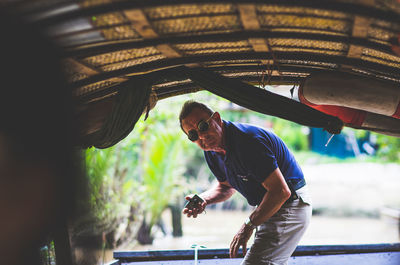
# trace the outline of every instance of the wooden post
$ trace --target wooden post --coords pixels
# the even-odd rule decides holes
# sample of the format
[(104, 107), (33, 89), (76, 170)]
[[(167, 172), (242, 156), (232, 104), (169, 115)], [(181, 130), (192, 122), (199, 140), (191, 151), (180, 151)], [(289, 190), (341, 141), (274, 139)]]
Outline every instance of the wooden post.
[(56, 264), (59, 265), (72, 265), (74, 264), (73, 259), (73, 253), (71, 252), (71, 248), (70, 244), (68, 228), (65, 220), (62, 224), (60, 224), (54, 236), (54, 240), (56, 259)]

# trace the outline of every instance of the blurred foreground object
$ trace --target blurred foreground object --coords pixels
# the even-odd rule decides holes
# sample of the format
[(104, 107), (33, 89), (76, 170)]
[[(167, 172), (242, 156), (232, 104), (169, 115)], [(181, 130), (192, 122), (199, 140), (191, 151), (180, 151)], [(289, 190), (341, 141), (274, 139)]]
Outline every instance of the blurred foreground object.
[[(55, 46), (36, 28), (3, 11), (0, 15), (0, 31), (3, 37), (0, 46), (1, 68), (0, 125), (0, 203), (0, 254), (3, 264), (40, 264), (39, 248), (47, 242), (61, 236), (66, 239), (66, 222), (73, 212), (73, 204), (75, 180), (78, 176), (78, 164), (73, 146), (74, 142), (74, 129), (72, 117), (72, 98), (63, 76), (59, 62), (60, 56)], [(64, 258), (66, 263), (70, 258), (67, 254)], [(61, 244), (69, 245), (67, 241)]]

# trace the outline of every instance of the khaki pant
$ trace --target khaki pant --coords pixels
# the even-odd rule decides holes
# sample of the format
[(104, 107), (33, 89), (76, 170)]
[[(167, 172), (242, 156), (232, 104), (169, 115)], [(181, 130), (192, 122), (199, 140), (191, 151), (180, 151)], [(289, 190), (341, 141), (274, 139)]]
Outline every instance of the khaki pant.
[(306, 186), (296, 191), (300, 198), (292, 202), (285, 203), (278, 212), (267, 221), (259, 226), (257, 228), (253, 244), (240, 265), (286, 265), (291, 255), (294, 251), (310, 222), (312, 212), (311, 199), (307, 191), (307, 187)]

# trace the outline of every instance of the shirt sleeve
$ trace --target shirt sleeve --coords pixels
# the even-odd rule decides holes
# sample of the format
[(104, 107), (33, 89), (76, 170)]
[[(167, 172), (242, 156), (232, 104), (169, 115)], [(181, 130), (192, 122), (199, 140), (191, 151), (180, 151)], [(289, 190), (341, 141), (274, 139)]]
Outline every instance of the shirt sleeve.
[(258, 137), (251, 137), (246, 141), (246, 145), (245, 152), (242, 153), (242, 158), (244, 162), (244, 166), (248, 169), (251, 175), (256, 181), (260, 183), (264, 182), (267, 177), (278, 167), (277, 161), (273, 151), (272, 144), (266, 139)]
[(226, 175), (220, 169), (218, 161), (214, 158), (210, 152), (204, 152), (204, 155), (209, 168), (217, 179), (218, 181), (223, 182), (227, 180), (226, 177)]

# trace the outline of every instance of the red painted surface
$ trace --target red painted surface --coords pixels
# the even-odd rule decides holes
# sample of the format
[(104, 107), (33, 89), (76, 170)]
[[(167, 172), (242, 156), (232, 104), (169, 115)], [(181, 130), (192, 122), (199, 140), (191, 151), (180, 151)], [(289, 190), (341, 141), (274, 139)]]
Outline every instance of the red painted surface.
[(396, 112), (391, 116), (398, 119), (400, 119), (400, 101), (397, 107)]

